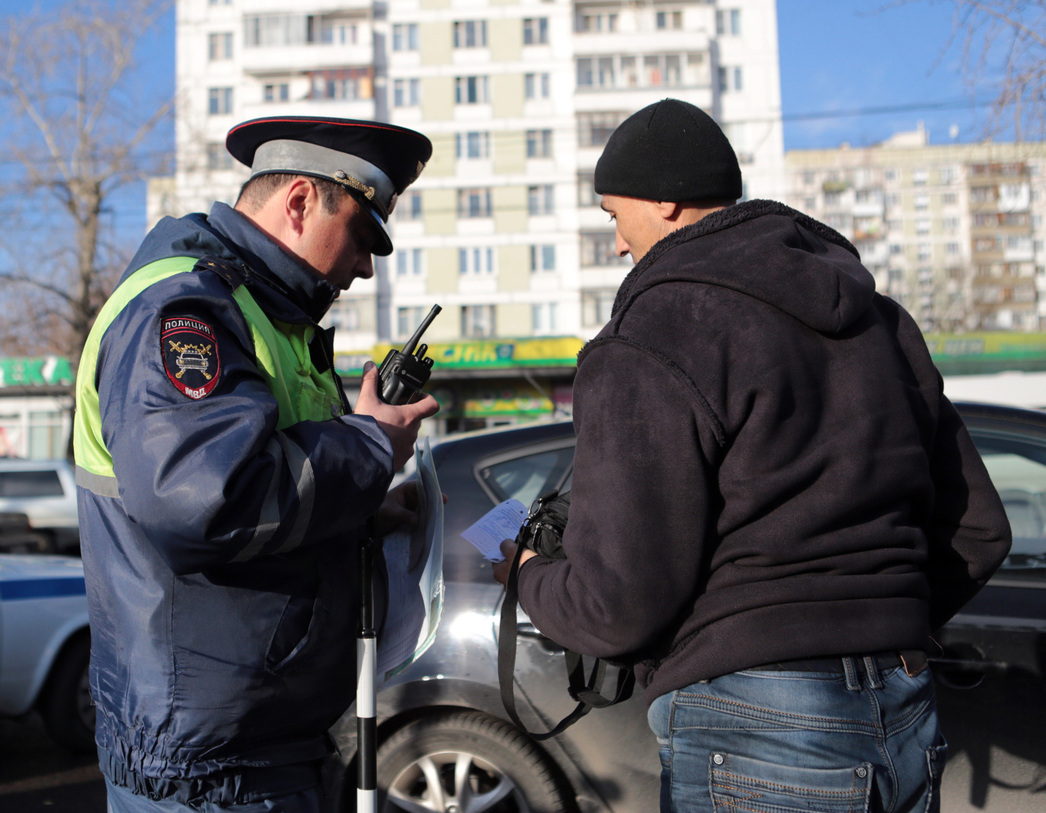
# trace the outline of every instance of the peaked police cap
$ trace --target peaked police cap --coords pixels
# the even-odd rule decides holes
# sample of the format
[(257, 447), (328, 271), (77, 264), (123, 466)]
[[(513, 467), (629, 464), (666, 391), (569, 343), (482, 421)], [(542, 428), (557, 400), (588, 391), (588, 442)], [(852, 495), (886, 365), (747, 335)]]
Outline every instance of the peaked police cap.
[(420, 174), (432, 153), (432, 145), (428, 138), (416, 131), (381, 122), (306, 116), (281, 116), (251, 120), (233, 127), (227, 137), (226, 146), (232, 156), (251, 169), (251, 177), (272, 173), (297, 174), (327, 179), (343, 186), (377, 222), (385, 243), (375, 248), (374, 254), (387, 255), (393, 248), (386, 224), (399, 196)]

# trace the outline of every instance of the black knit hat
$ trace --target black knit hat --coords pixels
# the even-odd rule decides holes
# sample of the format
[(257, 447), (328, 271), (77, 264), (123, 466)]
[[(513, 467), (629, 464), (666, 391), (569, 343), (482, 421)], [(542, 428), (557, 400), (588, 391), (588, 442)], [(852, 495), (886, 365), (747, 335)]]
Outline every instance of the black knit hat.
[(610, 194), (660, 201), (735, 201), (743, 196), (741, 172), (733, 149), (719, 125), (700, 108), (680, 100), (665, 99), (639, 111), (628, 118), (612, 133), (595, 169), (594, 186), (597, 194)]
[(432, 154), (432, 143), (422, 134), (409, 129), (381, 122), (319, 117), (278, 116), (248, 121), (233, 127), (227, 136), (226, 147), (233, 156), (252, 170), (251, 177), (270, 173), (297, 174), (326, 178), (341, 185), (358, 200), (379, 226), (382, 241), (374, 250), (374, 254), (387, 255), (392, 251), (392, 245), (386, 224), (400, 194), (417, 178)]

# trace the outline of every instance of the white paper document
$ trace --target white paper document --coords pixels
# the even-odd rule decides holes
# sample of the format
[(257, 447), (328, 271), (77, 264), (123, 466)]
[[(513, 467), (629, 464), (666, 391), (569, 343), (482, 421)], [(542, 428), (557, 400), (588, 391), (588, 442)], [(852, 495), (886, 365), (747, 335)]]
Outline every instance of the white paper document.
[(442, 613), (444, 593), (443, 566), (443, 501), (427, 437), (422, 448), (420, 444), (415, 447), (416, 470), (412, 478), (418, 480), (419, 520), (416, 528), (395, 531), (384, 538), (383, 550), (388, 572), (388, 611), (378, 644), (378, 681), (384, 682), (419, 658), (433, 642)]
[(504, 557), (500, 550), (500, 543), (506, 539), (515, 539), (523, 522), (527, 516), (527, 509), (519, 500), (509, 499), (496, 506), (462, 533), (465, 539), (475, 546), (488, 561), (502, 561)]

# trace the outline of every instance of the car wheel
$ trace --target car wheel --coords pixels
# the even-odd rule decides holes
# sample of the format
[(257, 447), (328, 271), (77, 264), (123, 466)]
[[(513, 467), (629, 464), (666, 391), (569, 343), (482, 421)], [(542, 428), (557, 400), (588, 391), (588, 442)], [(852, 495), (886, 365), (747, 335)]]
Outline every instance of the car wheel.
[(576, 810), (573, 798), (558, 770), (531, 741), (507, 723), (480, 712), (443, 712), (412, 721), (395, 733), (379, 747), (377, 781), (380, 790), (379, 809), (384, 813), (429, 811), (471, 813), (532, 813)]
[(95, 748), (94, 729), (94, 708), (91, 700), (88, 674), (90, 655), (90, 637), (84, 634), (73, 638), (63, 650), (53, 667), (40, 700), (38, 707), (49, 734), (59, 745), (76, 752), (89, 752)]

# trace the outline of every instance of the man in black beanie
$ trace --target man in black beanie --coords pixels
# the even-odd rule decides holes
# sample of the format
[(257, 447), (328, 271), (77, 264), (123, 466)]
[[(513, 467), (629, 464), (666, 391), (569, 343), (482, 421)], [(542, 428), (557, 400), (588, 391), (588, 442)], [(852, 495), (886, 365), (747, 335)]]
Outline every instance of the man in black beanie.
[[(909, 314), (879, 293), (851, 243), (828, 227), (777, 202), (745, 201), (735, 152), (716, 123), (693, 104), (667, 99), (633, 114), (613, 133), (597, 165), (594, 186), (616, 227), (616, 250), (636, 263), (619, 289), (609, 323), (580, 353), (573, 397), (577, 445), (564, 560), (550, 560), (524, 550), (518, 579), (519, 601), (542, 633), (575, 652), (632, 661), (649, 706), (648, 718), (661, 749), (663, 811), (711, 811), (723, 808), (802, 809), (935, 810), (946, 746), (938, 728), (933, 685), (926, 664), (933, 633), (982, 587), (1010, 549), (1010, 530), (1001, 502)], [(494, 577), (504, 582), (509, 565), (499, 564)], [(502, 549), (510, 563), (516, 548), (507, 542)]]

